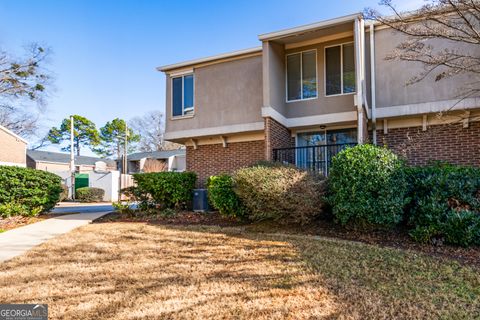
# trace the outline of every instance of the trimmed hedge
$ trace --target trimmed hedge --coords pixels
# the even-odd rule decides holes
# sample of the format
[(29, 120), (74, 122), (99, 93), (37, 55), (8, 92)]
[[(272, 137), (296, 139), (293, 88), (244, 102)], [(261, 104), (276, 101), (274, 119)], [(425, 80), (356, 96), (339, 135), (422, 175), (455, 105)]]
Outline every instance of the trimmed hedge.
[(208, 182), (207, 180), (208, 196), (209, 200), (213, 207), (219, 211), (221, 215), (227, 216), (236, 217), (240, 218), (244, 216), (245, 212), (243, 205), (234, 190), (234, 181), (232, 177), (226, 174), (221, 175), (209, 177)]
[(92, 187), (81, 187), (83, 188), (78, 188), (76, 191), (76, 199), (80, 201), (81, 202), (99, 202), (103, 201), (103, 199), (105, 192), (103, 189)]
[(480, 244), (480, 168), (466, 167), (438, 163), (431, 166), (407, 168), (407, 175), (410, 187), (409, 195), (412, 200), (409, 206), (408, 215), (408, 224), (412, 228), (410, 235), (418, 242), (428, 242), (439, 240), (452, 244), (467, 246), (474, 244)]
[(136, 186), (132, 193), (141, 200), (140, 207), (145, 208), (155, 206), (159, 206), (163, 208), (185, 208), (191, 203), (196, 180), (196, 174), (192, 172), (158, 172), (154, 173), (142, 173), (134, 174), (133, 178), (136, 183)]
[(52, 173), (33, 169), (9, 166), (0, 166), (0, 217), (6, 217), (16, 215), (20, 215), (33, 216), (51, 209), (59, 202), (62, 190), (60, 177)]
[(363, 144), (343, 150), (333, 158), (330, 174), (328, 179), (329, 191), (328, 200), (332, 207), (332, 211), (337, 220), (343, 225), (352, 224), (356, 227), (391, 227), (399, 223), (403, 217), (403, 209), (408, 200), (406, 199), (407, 183), (403, 169), (405, 164), (393, 153), (388, 149), (367, 144)]
[(234, 174), (235, 186), (235, 191), (247, 210), (247, 217), (251, 220), (256, 221), (268, 219), (283, 220), (284, 222), (307, 223), (322, 213), (324, 203), (323, 199), (324, 191), (324, 181), (321, 176), (307, 172), (292, 166), (288, 166), (267, 164), (262, 164), (251, 167), (240, 169)]

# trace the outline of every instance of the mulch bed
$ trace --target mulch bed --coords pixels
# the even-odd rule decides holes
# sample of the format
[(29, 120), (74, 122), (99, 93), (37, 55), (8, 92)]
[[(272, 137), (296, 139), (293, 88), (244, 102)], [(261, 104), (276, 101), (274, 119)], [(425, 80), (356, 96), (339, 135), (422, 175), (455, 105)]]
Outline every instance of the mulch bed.
[(14, 216), (6, 218), (0, 218), (0, 232), (2, 232), (17, 228), (23, 226), (34, 223), (51, 218), (61, 215), (59, 214), (42, 214), (34, 217), (18, 216)]
[(147, 215), (137, 214), (134, 216), (113, 212), (95, 221), (96, 223), (117, 222), (131, 222), (146, 223), (160, 225), (200, 225), (231, 226), (244, 226), (248, 231), (268, 233), (279, 232), (290, 234), (307, 234), (361, 242), (384, 247), (392, 247), (401, 249), (418, 251), (431, 256), (456, 260), (463, 264), (471, 265), (480, 268), (480, 247), (465, 248), (439, 244), (435, 245), (427, 244), (421, 244), (413, 241), (408, 235), (407, 230), (401, 228), (391, 231), (386, 231), (372, 230), (367, 232), (358, 230), (352, 230), (344, 228), (334, 222), (327, 220), (319, 220), (307, 226), (293, 225), (284, 225), (274, 222), (269, 221), (252, 224), (248, 224), (240, 222), (234, 219), (224, 217), (215, 212), (206, 214), (185, 211), (177, 214), (171, 217), (164, 217), (160, 215)]

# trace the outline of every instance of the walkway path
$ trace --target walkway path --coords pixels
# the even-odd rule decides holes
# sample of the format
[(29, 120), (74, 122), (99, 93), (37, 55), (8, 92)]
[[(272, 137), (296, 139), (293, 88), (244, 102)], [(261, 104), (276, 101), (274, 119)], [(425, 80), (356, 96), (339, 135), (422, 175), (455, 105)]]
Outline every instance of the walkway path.
[(53, 210), (54, 213), (64, 213), (77, 212), (74, 214), (70, 214), (48, 219), (1, 233), (0, 234), (0, 263), (22, 254), (34, 247), (50, 239), (79, 227), (90, 223), (94, 220), (112, 211), (112, 206), (108, 204), (102, 205), (73, 205), (63, 204)]

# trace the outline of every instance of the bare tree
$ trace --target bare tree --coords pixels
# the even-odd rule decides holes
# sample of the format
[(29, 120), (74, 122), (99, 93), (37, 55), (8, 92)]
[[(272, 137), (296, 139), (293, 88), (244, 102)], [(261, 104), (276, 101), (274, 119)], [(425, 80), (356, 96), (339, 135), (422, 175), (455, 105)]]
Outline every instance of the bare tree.
[[(0, 51), (0, 125), (4, 126), (22, 136), (31, 136), (38, 130), (39, 124), (38, 111), (43, 111), (44, 101), (46, 94), (46, 88), (51, 82), (51, 77), (48, 71), (43, 67), (50, 52), (37, 44), (32, 44), (27, 49), (26, 57), (21, 58), (13, 57), (4, 51)], [(36, 105), (33, 109), (31, 105), (32, 101)]]
[(165, 150), (172, 150), (179, 149), (181, 145), (169, 142), (164, 140), (165, 125), (163, 112), (157, 111), (151, 111), (143, 116), (134, 118), (130, 121), (130, 125), (140, 136), (138, 147), (139, 151), (147, 152)]
[(168, 166), (166, 162), (166, 161), (159, 160), (155, 159), (149, 159), (151, 158), (147, 159), (146, 160), (143, 168), (143, 172), (148, 173), (155, 172), (159, 172), (168, 171)]
[[(419, 62), (424, 66), (423, 70), (411, 78), (408, 84), (413, 84), (425, 80), (431, 73), (436, 81), (463, 74), (475, 75), (474, 80), (459, 92), (458, 97), (462, 99), (480, 94), (480, 0), (431, 0), (415, 12), (403, 13), (396, 10), (391, 0), (382, 0), (380, 4), (389, 8), (392, 14), (386, 17), (374, 9), (366, 9), (365, 14), (366, 18), (375, 20), (407, 36), (406, 40), (400, 43), (385, 59), (390, 60), (397, 60)], [(437, 41), (433, 44), (434, 39), (440, 39), (444, 41)]]
[(424, 67), (408, 81), (407, 85), (413, 85), (419, 82), (431, 79), (436, 82), (461, 75), (470, 75), (472, 80), (463, 85), (452, 99), (457, 100), (452, 105), (437, 113), (436, 117), (442, 125), (433, 127), (426, 133), (420, 130), (408, 137), (407, 141), (402, 145), (397, 147), (401, 153), (406, 154), (422, 148), (431, 136), (447, 129), (454, 130), (461, 130), (462, 126), (457, 125), (468, 117), (472, 120), (478, 120), (472, 118), (468, 112), (455, 112), (451, 111), (464, 99), (480, 95), (480, 0), (430, 0), (419, 9), (413, 12), (402, 13), (397, 10), (391, 0), (383, 0), (379, 3), (388, 8), (391, 13), (384, 15), (373, 9), (366, 9), (364, 14), (365, 18), (377, 21), (406, 36), (404, 41), (399, 44), (385, 59), (395, 61), (407, 61), (420, 64)]

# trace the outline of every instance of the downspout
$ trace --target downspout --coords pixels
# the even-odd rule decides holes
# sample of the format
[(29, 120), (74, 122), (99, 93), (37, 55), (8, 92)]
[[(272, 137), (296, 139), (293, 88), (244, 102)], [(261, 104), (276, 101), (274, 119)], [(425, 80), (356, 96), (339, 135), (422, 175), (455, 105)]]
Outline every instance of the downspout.
[(375, 50), (374, 27), (374, 23), (373, 20), (370, 24), (370, 65), (371, 79), (370, 83), (371, 93), (371, 100), (372, 132), (372, 141), (374, 145), (377, 145), (376, 122), (376, 86), (375, 63)]
[(357, 108), (357, 140), (358, 144), (363, 144), (364, 140), (363, 138), (364, 132), (364, 128), (363, 117), (364, 119), (363, 110), (363, 99), (362, 68), (362, 55), (361, 34), (360, 36), (361, 28), (361, 22), (359, 18), (356, 18), (354, 24), (354, 33), (355, 55), (356, 87), (355, 103)]

